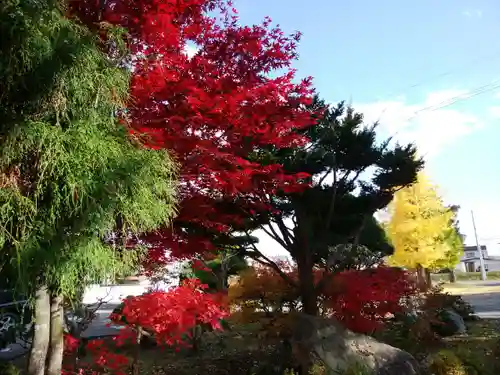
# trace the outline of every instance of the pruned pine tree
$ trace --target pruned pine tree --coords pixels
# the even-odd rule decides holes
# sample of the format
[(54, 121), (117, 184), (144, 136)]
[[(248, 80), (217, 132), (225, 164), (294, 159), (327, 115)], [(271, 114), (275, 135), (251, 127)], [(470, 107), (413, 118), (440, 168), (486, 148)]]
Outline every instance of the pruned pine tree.
[[(101, 51), (98, 36), (68, 17), (63, 1), (49, 0), (5, 0), (0, 3), (0, 182), (0, 264), (4, 285), (33, 297), (35, 330), (27, 371), (29, 375), (60, 375), (63, 350), (63, 300), (73, 298), (87, 284), (115, 272), (126, 271), (140, 258), (140, 251), (124, 251), (125, 241), (112, 245), (104, 239), (117, 229), (117, 217), (121, 224), (119, 230), (128, 234), (136, 234), (168, 223), (175, 211), (175, 185), (176, 167), (165, 151), (148, 150), (130, 140), (126, 129), (114, 116), (123, 108), (127, 98), (129, 73)], [(118, 51), (125, 48), (118, 36), (110, 47)], [(120, 34), (119, 29), (108, 29), (109, 35)]]
[[(319, 267), (330, 271), (326, 275), (343, 270), (371, 266), (394, 251), (380, 223), (373, 216), (375, 212), (386, 207), (397, 190), (414, 182), (418, 171), (422, 168), (424, 162), (416, 157), (416, 148), (413, 144), (401, 145), (392, 143), (390, 139), (379, 141), (377, 124), (366, 124), (362, 114), (341, 103), (335, 106), (328, 106), (318, 96), (308, 108), (318, 118), (309, 126), (299, 131), (309, 140), (305, 146), (285, 149), (261, 148), (255, 152), (255, 158), (270, 163), (280, 163), (287, 173), (305, 172), (310, 186), (304, 190), (281, 192), (268, 198), (274, 209), (271, 213), (261, 213), (252, 217), (249, 227), (262, 229), (285, 250), (289, 253), (298, 268), (298, 283), (288, 280), (291, 285), (299, 289), (305, 312), (312, 315), (318, 314), (318, 296), (326, 280), (316, 282), (313, 271)], [(279, 266), (265, 259), (257, 247), (251, 247), (245, 254), (266, 264), (279, 271)]]

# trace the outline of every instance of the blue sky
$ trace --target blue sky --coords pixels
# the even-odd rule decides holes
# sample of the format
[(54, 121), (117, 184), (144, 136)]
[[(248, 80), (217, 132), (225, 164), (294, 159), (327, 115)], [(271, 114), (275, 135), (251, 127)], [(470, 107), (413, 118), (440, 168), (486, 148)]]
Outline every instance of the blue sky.
[[(500, 253), (496, 243), (500, 242), (500, 225), (498, 221), (500, 198), (498, 191), (500, 184), (500, 37), (500, 3), (496, 0), (422, 0), (413, 2), (396, 0), (341, 0), (234, 0), (243, 24), (259, 23), (265, 16), (269, 16), (286, 32), (301, 31), (304, 35), (299, 47), (300, 58), (295, 65), (300, 76), (313, 76), (315, 86), (323, 98), (332, 102), (343, 100), (351, 101), (356, 109), (364, 113), (367, 121), (379, 120), (382, 135), (395, 135), (397, 140), (415, 142), (426, 156), (427, 164), (426, 172), (440, 188), (446, 203), (461, 205), (460, 223), (469, 244), (474, 242), (469, 210), (474, 210), (480, 241), (489, 245), (490, 251)], [(479, 87), (485, 87), (488, 91), (475, 96)], [(263, 239), (261, 246), (266, 247), (275, 245)], [(456, 103), (442, 107), (450, 100)]]

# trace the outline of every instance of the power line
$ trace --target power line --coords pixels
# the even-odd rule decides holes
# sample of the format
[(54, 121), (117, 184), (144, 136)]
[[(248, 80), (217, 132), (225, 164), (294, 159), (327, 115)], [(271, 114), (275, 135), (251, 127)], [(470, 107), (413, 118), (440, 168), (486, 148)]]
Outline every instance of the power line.
[[(393, 96), (397, 94), (401, 94), (405, 91), (411, 90), (424, 84), (430, 81), (442, 78), (466, 69), (482, 61), (488, 60), (500, 57), (500, 51), (496, 51), (495, 53), (484, 56), (471, 60), (458, 68), (453, 69), (449, 69), (438, 74), (424, 79), (417, 82), (404, 88), (394, 91), (387, 96)], [(387, 105), (380, 114), (377, 121), (379, 121), (388, 108)], [(398, 133), (397, 131), (393, 136), (394, 138)], [(414, 116), (407, 120), (408, 121), (415, 117)]]
[(496, 51), (495, 53), (483, 56), (473, 59), (462, 65), (456, 68), (449, 69), (435, 75), (430, 76), (419, 81), (413, 84), (406, 86), (394, 91), (386, 96), (392, 96), (404, 93), (406, 91), (411, 90), (422, 85), (431, 81), (445, 77), (464, 70), (469, 68), (474, 65), (480, 62), (500, 57), (500, 51)]
[[(422, 113), (431, 112), (442, 109), (461, 101), (470, 99), (477, 96), (500, 88), (500, 79), (496, 79), (491, 82), (487, 84), (478, 87), (464, 94), (457, 95), (442, 101), (442, 102), (418, 109), (409, 117), (401, 122), (407, 122), (412, 120), (421, 115)], [(393, 138), (397, 136), (401, 130), (398, 130), (390, 137)], [(381, 117), (387, 108), (381, 113)]]
[(487, 84), (486, 84), (466, 93), (455, 96), (442, 101), (442, 102), (425, 107), (415, 111), (411, 117), (407, 121), (412, 119), (416, 117), (423, 112), (430, 111), (430, 112), (444, 108), (464, 100), (467, 100), (474, 97), (500, 88), (500, 80), (497, 79)]

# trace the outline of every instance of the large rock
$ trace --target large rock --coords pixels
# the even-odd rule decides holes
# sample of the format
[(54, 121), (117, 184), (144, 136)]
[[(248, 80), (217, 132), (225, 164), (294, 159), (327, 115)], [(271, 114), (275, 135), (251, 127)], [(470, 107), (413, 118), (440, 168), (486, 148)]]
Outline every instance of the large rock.
[(437, 316), (439, 321), (433, 324), (432, 325), (435, 332), (441, 336), (445, 337), (450, 336), (457, 334), (464, 335), (467, 333), (467, 328), (464, 320), (457, 312), (450, 308), (448, 308), (439, 312)]
[(455, 310), (451, 309), (445, 309), (448, 314), (449, 319), (455, 324), (457, 333), (462, 335), (467, 333), (467, 327), (464, 320), (462, 316), (458, 314)]
[(296, 331), (293, 340), (296, 346), (303, 351), (310, 351), (317, 355), (330, 370), (342, 373), (355, 366), (361, 366), (374, 375), (415, 375), (420, 374), (420, 368), (414, 357), (402, 350), (380, 342), (366, 335), (358, 334), (348, 330), (335, 320), (300, 314), (298, 318)]

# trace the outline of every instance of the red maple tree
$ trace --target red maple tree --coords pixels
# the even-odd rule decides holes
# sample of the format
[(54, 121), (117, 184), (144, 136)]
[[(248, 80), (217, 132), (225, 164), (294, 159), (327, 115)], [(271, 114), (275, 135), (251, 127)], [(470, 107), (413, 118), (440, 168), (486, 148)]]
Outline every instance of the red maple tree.
[[(74, 13), (90, 27), (100, 27), (101, 35), (106, 39), (104, 23), (125, 27), (131, 55), (126, 62), (133, 68), (129, 106), (124, 119), (132, 134), (149, 147), (169, 149), (180, 163), (180, 210), (173, 226), (147, 235), (144, 239), (151, 245), (149, 261), (153, 264), (167, 261), (164, 250), (169, 249), (174, 257), (186, 257), (215, 251), (213, 237), (237, 229), (247, 216), (270, 209), (268, 198), (278, 191), (300, 189), (304, 184), (304, 174), (285, 174), (279, 164), (254, 162), (251, 155), (262, 147), (282, 148), (303, 145), (307, 140), (295, 131), (311, 124), (311, 114), (303, 106), (311, 101), (312, 90), (310, 77), (297, 83), (291, 64), (296, 57), (296, 45), (300, 38), (299, 32), (288, 37), (268, 19), (256, 26), (239, 26), (236, 11), (228, 0), (112, 0), (108, 1), (74, 0), (69, 2)], [(195, 54), (189, 57), (185, 47), (197, 48)], [(208, 16), (217, 12), (219, 16)]]

